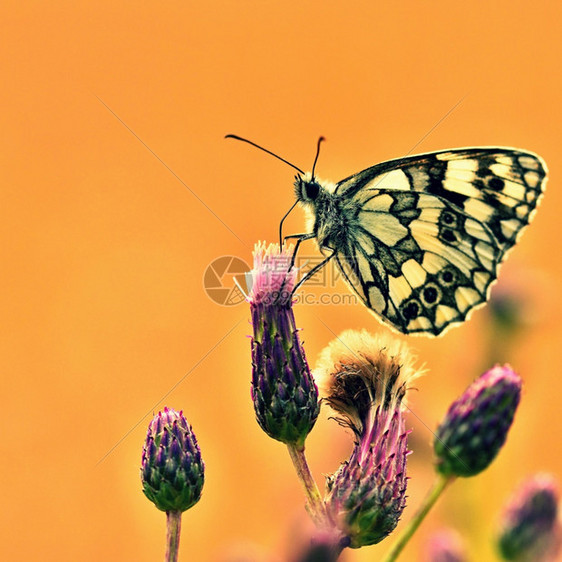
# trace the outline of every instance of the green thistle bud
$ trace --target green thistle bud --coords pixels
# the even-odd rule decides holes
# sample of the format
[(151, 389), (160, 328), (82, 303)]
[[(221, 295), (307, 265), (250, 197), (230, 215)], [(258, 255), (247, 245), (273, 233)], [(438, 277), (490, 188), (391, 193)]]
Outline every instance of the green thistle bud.
[(417, 374), (412, 367), (407, 348), (397, 340), (372, 336), (368, 333), (349, 330), (340, 335), (323, 353), (317, 373), (326, 380), (326, 402), (341, 415), (337, 421), (353, 431), (356, 441), (350, 458), (340, 466), (339, 470), (327, 479), (326, 507), (333, 524), (348, 538), (351, 549), (378, 543), (394, 530), (405, 506), (407, 479), (406, 475), (407, 439), (408, 432), (405, 428), (404, 409), (404, 397), (409, 384)]
[(513, 290), (516, 288), (503, 284), (494, 287), (489, 301), (488, 312), (496, 328), (507, 335), (513, 335), (526, 321), (524, 296)]
[(254, 268), (247, 276), (247, 284), (250, 289), (249, 296), (253, 327), (252, 350), (252, 395), (257, 421), (262, 428), (271, 438), (301, 447), (316, 421), (319, 411), (318, 391), (313, 379), (298, 335), (292, 307), (292, 294), (296, 280), (296, 269), (291, 266), (292, 255), (288, 249), (280, 250), (278, 244), (272, 244), (266, 249), (265, 244), (257, 244), (254, 253)]
[(555, 561), (560, 545), (560, 530), (557, 524), (558, 502), (558, 486), (554, 478), (547, 474), (537, 474), (530, 478), (516, 491), (507, 504), (502, 519), (498, 542), (499, 551), (504, 560), (523, 562), (538, 562)]
[(141, 476), (143, 491), (147, 498), (155, 504), (158, 509), (168, 512), (182, 512), (190, 508), (200, 499), (204, 480), (204, 466), (196, 438), (183, 413), (165, 407), (163, 412), (159, 412), (150, 423), (142, 455)]
[(460, 398), (451, 405), (444, 419), (438, 427), (434, 441), (437, 469), (443, 476), (473, 476), (487, 468), (499, 452), (505, 441), (520, 399), (522, 379), (506, 365), (494, 367), (486, 372), (470, 385)]

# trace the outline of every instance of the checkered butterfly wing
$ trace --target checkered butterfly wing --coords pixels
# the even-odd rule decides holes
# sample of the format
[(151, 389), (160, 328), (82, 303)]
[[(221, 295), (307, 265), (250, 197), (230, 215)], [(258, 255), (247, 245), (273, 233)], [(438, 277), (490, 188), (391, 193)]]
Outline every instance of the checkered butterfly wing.
[(426, 154), (381, 163), (339, 182), (334, 192), (349, 225), (347, 238), (335, 249), (335, 257), (343, 275), (364, 303), (384, 321), (403, 333), (438, 335), (450, 326), (464, 321), (471, 311), (486, 301), (490, 287), (496, 278), (499, 265), (532, 218), (543, 192), (546, 175), (546, 164), (535, 154), (510, 148), (466, 148)]

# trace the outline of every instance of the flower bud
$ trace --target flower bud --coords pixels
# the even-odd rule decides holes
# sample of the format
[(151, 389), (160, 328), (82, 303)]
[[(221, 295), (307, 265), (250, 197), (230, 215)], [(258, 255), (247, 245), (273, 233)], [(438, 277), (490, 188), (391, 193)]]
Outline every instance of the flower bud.
[(342, 539), (340, 532), (335, 529), (323, 529), (318, 531), (311, 541), (310, 545), (296, 557), (297, 562), (336, 562), (343, 549), (347, 547), (350, 542), (345, 538)]
[(312, 377), (297, 330), (292, 305), (292, 294), (296, 280), (296, 269), (291, 265), (292, 255), (289, 249), (279, 249), (278, 244), (272, 244), (266, 249), (265, 244), (257, 244), (254, 253), (254, 268), (247, 276), (247, 284), (250, 289), (248, 299), (250, 303), (253, 329), (252, 348), (252, 397), (258, 423), (269, 436), (284, 443), (302, 446), (308, 434), (316, 422), (320, 407), (317, 388)]
[(175, 511), (183, 512), (193, 506), (200, 499), (204, 480), (204, 466), (196, 438), (182, 411), (178, 412), (165, 407), (163, 412), (159, 412), (150, 423), (142, 454), (141, 477), (144, 495), (159, 509), (166, 512)]
[(455, 532), (449, 529), (442, 529), (431, 536), (427, 546), (427, 562), (465, 562), (467, 558), (461, 537)]
[(498, 542), (499, 551), (504, 560), (523, 562), (532, 562), (554, 561), (560, 546), (560, 530), (557, 524), (558, 503), (559, 499), (558, 485), (552, 476), (547, 474), (537, 474), (530, 478), (516, 491), (507, 504), (502, 519)]
[(522, 379), (506, 365), (492, 368), (475, 380), (460, 397), (450, 407), (444, 419), (438, 427), (434, 442), (434, 450), (436, 457), (437, 469), (443, 476), (473, 476), (487, 468), (499, 452), (505, 441), (520, 399)]

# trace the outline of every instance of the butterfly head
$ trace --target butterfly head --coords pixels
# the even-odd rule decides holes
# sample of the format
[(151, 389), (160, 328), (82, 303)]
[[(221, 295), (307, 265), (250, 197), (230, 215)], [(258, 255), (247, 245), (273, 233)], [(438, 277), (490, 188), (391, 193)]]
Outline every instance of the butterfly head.
[(319, 181), (313, 177), (311, 173), (307, 173), (303, 176), (299, 175), (295, 176), (295, 195), (298, 201), (305, 204), (314, 204), (320, 195), (324, 190)]
[(321, 143), (325, 140), (324, 137), (319, 137), (317, 145), (317, 149), (312, 171), (302, 175), (302, 173), (296, 176), (295, 177), (295, 190), (297, 201), (306, 204), (315, 204), (318, 198), (324, 191), (322, 186), (315, 176), (315, 170), (319, 155)]

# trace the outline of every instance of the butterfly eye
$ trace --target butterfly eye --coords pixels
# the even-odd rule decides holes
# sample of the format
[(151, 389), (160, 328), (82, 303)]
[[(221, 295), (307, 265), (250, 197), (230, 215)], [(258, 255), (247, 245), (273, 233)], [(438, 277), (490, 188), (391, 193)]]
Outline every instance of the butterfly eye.
[(318, 196), (320, 189), (319, 184), (313, 181), (304, 183), (304, 193), (305, 199), (310, 200), (315, 200)]

